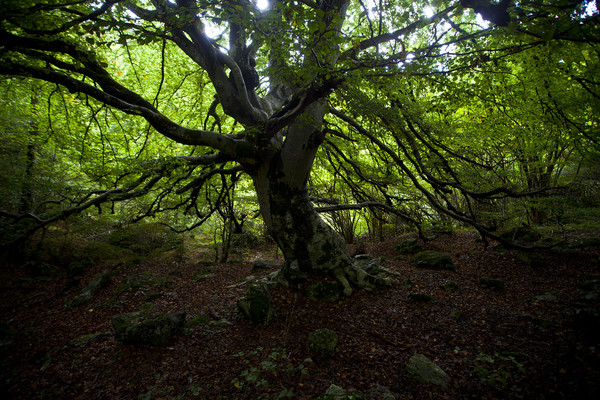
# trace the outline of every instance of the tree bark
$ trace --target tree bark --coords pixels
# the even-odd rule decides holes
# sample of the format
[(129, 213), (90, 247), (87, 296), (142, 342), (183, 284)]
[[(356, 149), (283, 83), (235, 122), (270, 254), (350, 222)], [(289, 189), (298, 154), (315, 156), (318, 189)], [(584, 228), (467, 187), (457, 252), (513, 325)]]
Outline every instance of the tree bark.
[(324, 103), (319, 102), (310, 106), (286, 131), (286, 139), (281, 148), (265, 158), (263, 162), (251, 173), (264, 220), (271, 234), (285, 258), (284, 271), (297, 263), (299, 271), (309, 275), (327, 275), (335, 277), (343, 287), (344, 294), (349, 295), (353, 292), (351, 285), (363, 288), (389, 284), (393, 281), (377, 276), (373, 276), (354, 266), (346, 247), (344, 239), (319, 216), (309, 199), (307, 184), (316, 152), (323, 139), (321, 128), (324, 112)]

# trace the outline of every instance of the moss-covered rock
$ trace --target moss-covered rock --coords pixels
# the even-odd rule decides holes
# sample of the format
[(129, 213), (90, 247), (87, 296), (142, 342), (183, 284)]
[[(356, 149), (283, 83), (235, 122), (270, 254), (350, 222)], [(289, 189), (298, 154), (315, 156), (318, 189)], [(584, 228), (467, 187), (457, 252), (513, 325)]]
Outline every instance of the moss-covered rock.
[(185, 323), (186, 314), (182, 312), (180, 313), (151, 315), (138, 311), (115, 316), (112, 320), (112, 324), (115, 332), (115, 339), (124, 343), (133, 344), (143, 344), (160, 345), (166, 343), (172, 336), (181, 331)]
[(450, 380), (450, 378), (445, 371), (442, 370), (439, 366), (422, 354), (414, 354), (409, 360), (405, 368), (405, 375), (422, 383), (431, 384), (443, 387), (446, 387)]
[(111, 275), (109, 271), (105, 270), (94, 277), (86, 286), (81, 292), (78, 296), (73, 299), (70, 304), (71, 307), (77, 307), (82, 305), (88, 302), (97, 292), (106, 287), (111, 283)]
[(340, 387), (332, 383), (328, 388), (324, 395), (315, 397), (311, 400), (368, 400), (370, 398), (361, 393), (356, 391), (347, 391)]
[(450, 255), (446, 253), (434, 251), (424, 251), (418, 253), (413, 256), (411, 260), (411, 264), (418, 268), (434, 270), (444, 270), (455, 271), (455, 267), (452, 259)]
[(248, 286), (247, 293), (245, 297), (238, 299), (237, 307), (241, 314), (253, 323), (260, 323), (268, 321), (272, 317), (273, 311), (273, 300), (267, 285), (263, 282), (256, 282)]
[(385, 267), (381, 266), (379, 260), (374, 258), (371, 254), (359, 254), (354, 257), (353, 262), (356, 267), (361, 269), (368, 273), (368, 274), (375, 275), (379, 274), (385, 271)]
[(306, 289), (306, 293), (307, 297), (314, 301), (334, 302), (340, 299), (339, 285), (335, 282), (331, 281), (316, 281), (308, 285)]
[(333, 354), (338, 343), (339, 339), (337, 333), (329, 329), (318, 329), (313, 331), (309, 333), (308, 338), (308, 346), (310, 350), (314, 355), (321, 356), (329, 356)]
[(261, 270), (268, 270), (273, 269), (277, 267), (278, 269), (281, 265), (281, 264), (274, 261), (270, 261), (262, 259), (257, 259), (254, 263), (252, 267), (252, 271), (255, 272)]
[(411, 254), (419, 252), (422, 250), (422, 247), (418, 240), (414, 238), (407, 238), (402, 241), (396, 246), (396, 250), (401, 254)]

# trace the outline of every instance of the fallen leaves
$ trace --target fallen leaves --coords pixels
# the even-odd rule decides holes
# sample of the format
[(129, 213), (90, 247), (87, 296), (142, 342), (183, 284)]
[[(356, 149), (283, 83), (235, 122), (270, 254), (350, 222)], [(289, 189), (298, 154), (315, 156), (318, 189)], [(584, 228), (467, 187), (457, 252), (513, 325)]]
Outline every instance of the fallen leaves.
[[(196, 283), (192, 278), (199, 268), (196, 259), (178, 263), (176, 275), (169, 260), (151, 261), (118, 273), (110, 287), (102, 290), (86, 307), (76, 311), (63, 307), (78, 290), (60, 292), (64, 281), (18, 283), (19, 271), (3, 273), (2, 320), (11, 329), (11, 344), (0, 347), (3, 371), (2, 388), (12, 399), (43, 397), (47, 399), (154, 398), (253, 398), (292, 393), (299, 400), (323, 393), (330, 383), (367, 392), (375, 384), (386, 386), (401, 399), (441, 398), (538, 398), (560, 395), (573, 398), (594, 390), (593, 381), (599, 377), (600, 356), (596, 345), (572, 328), (569, 302), (579, 294), (578, 284), (600, 276), (596, 266), (600, 250), (594, 247), (578, 250), (577, 256), (552, 253), (544, 269), (533, 269), (523, 264), (511, 250), (503, 253), (483, 249), (473, 233), (463, 232), (428, 243), (425, 249), (449, 252), (455, 256), (457, 272), (415, 270), (408, 256), (398, 260), (395, 248), (399, 238), (370, 246), (369, 251), (383, 259), (386, 268), (415, 283), (409, 286), (398, 285), (373, 292), (359, 291), (334, 303), (315, 302), (305, 298), (303, 289), (273, 288), (277, 317), (266, 325), (254, 326), (235, 316), (235, 301), (245, 292), (243, 287), (226, 288), (252, 274), (252, 261), (210, 266), (214, 277)], [(153, 312), (186, 311), (190, 317), (208, 315), (210, 310), (233, 323), (229, 328), (197, 324), (163, 347), (133, 347), (118, 343), (109, 334), (111, 316), (136, 309), (140, 304), (152, 308)], [(290, 365), (296, 367), (310, 355), (305, 338), (311, 330), (326, 328), (335, 330), (341, 339), (333, 357), (305, 365), (306, 376), (277, 370), (261, 371), (261, 386), (234, 384), (243, 382), (242, 372), (253, 366), (260, 369), (273, 351), (285, 350)], [(402, 376), (403, 365), (418, 351), (440, 364), (453, 379), (446, 389), (423, 387)], [(115, 294), (115, 289), (130, 276), (143, 273), (170, 279), (172, 284), (152, 288), (152, 295), (141, 289)], [(494, 292), (479, 285), (481, 276), (489, 276), (506, 281), (506, 288)], [(407, 295), (416, 293), (432, 296), (430, 303), (411, 303)], [(105, 267), (99, 265), (87, 272), (88, 279)], [(549, 302), (538, 296), (548, 293), (557, 299)], [(450, 289), (443, 287), (450, 279), (457, 284)], [(244, 360), (234, 354), (245, 353)], [(40, 296), (49, 300), (38, 302)]]

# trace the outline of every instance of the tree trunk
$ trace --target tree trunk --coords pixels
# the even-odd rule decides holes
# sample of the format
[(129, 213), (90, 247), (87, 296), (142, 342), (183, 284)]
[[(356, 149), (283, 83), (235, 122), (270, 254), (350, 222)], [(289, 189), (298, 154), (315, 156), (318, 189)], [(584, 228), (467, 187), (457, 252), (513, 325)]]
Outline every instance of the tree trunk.
[(391, 284), (390, 280), (368, 274), (364, 271), (354, 266), (347, 250), (344, 239), (327, 224), (314, 209), (308, 195), (307, 183), (317, 149), (323, 140), (321, 129), (324, 106), (318, 103), (313, 105), (288, 128), (285, 141), (279, 150), (266, 157), (257, 169), (251, 172), (264, 220), (271, 234), (285, 258), (284, 270), (292, 268), (296, 261), (299, 271), (309, 275), (329, 275), (335, 277), (343, 287), (344, 294), (348, 295), (352, 293), (351, 283), (358, 287), (372, 287), (378, 284)]

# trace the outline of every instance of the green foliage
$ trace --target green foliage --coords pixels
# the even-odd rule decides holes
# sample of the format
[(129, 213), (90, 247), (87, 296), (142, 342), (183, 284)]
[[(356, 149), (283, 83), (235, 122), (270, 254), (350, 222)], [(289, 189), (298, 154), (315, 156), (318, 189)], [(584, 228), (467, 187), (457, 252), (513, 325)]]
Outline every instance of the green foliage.
[[(487, 231), (523, 225), (596, 226), (598, 219), (575, 218), (600, 206), (598, 169), (600, 130), (598, 13), (589, 2), (532, 2), (507, 8), (510, 23), (497, 26), (477, 19), (473, 10), (454, 1), (417, 2), (398, 0), (370, 5), (363, 2), (309, 2), (276, 2), (265, 12), (248, 3), (200, 2), (199, 10), (181, 9), (174, 3), (159, 11), (146, 1), (107, 3), (84, 1), (65, 7), (54, 1), (5, 1), (0, 7), (3, 37), (0, 68), (0, 243), (9, 244), (75, 212), (85, 217), (103, 218), (115, 225), (152, 218), (155, 224), (166, 223), (178, 231), (199, 228), (213, 237), (217, 259), (227, 260), (235, 233), (261, 209), (255, 198), (253, 179), (240, 172), (256, 173), (256, 164), (294, 140), (287, 127), (304, 116), (294, 115), (270, 142), (271, 148), (255, 152), (268, 125), (305, 100), (328, 102), (333, 109), (325, 115), (309, 185), (317, 207), (340, 206), (326, 211), (326, 218), (350, 244), (365, 233), (373, 241), (416, 229), (451, 231), (470, 224)], [(148, 227), (148, 242), (121, 232), (111, 234), (112, 244), (142, 252), (179, 245)], [(244, 111), (244, 94), (251, 105), (268, 116), (257, 119)], [(189, 35), (197, 31), (205, 36), (206, 48)], [(206, 141), (205, 129), (219, 135), (216, 141)], [(212, 61), (203, 48), (222, 54)], [(236, 145), (228, 149), (219, 144), (234, 139)], [(345, 208), (340, 205), (358, 203), (361, 207)], [(239, 71), (245, 85), (234, 81)]]
[[(289, 353), (284, 349), (274, 348), (270, 350), (258, 347), (250, 352), (239, 352), (233, 356), (239, 357), (245, 369), (240, 372), (239, 377), (232, 380), (233, 386), (243, 393), (252, 393), (248, 386), (252, 388), (269, 388), (273, 383), (269, 381), (276, 377), (280, 380), (282, 375), (289, 379), (297, 379), (308, 374), (308, 367), (313, 361), (309, 357), (297, 364), (290, 357)], [(284, 386), (274, 399), (292, 398), (295, 395)], [(258, 399), (270, 399), (269, 395), (259, 395)]]

